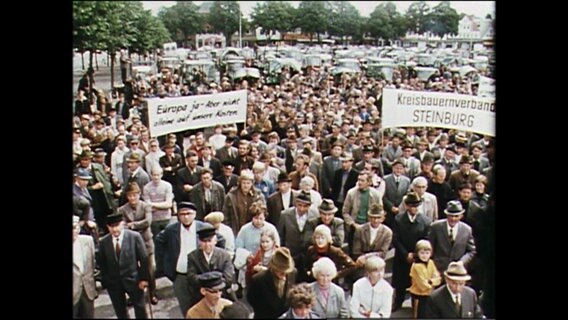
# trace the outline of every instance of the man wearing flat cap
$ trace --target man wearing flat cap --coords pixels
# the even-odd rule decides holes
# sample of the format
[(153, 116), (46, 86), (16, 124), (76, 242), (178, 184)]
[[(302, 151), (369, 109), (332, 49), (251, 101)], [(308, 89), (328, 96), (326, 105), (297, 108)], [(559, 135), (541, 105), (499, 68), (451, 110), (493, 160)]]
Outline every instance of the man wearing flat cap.
[(232, 260), (230, 255), (226, 250), (216, 247), (217, 241), (217, 231), (210, 223), (203, 223), (201, 227), (197, 232), (199, 240), (199, 248), (189, 253), (187, 259), (187, 276), (190, 295), (190, 305), (193, 305), (201, 299), (202, 295), (197, 289), (199, 286), (198, 276), (210, 271), (218, 271), (222, 273), (224, 281), (227, 286), (223, 291), (223, 297), (228, 298), (235, 302), (236, 296), (230, 289), (233, 282), (234, 274), (234, 268), (232, 264)]
[(197, 230), (202, 228), (203, 222), (195, 220), (196, 214), (196, 206), (190, 202), (181, 202), (177, 204), (178, 212), (178, 222), (170, 224), (155, 237), (156, 257), (156, 266), (157, 274), (164, 273), (168, 279), (174, 283), (174, 293), (178, 301), (181, 310), (181, 314), (186, 314), (191, 305), (190, 289), (188, 288), (187, 271), (188, 264), (187, 259), (189, 253), (196, 250), (198, 246)]
[(148, 174), (141, 165), (141, 161), (142, 157), (137, 153), (133, 152), (126, 159), (127, 164), (126, 177), (124, 181), (123, 187), (120, 194), (119, 202), (119, 206), (121, 206), (128, 202), (127, 197), (126, 190), (129, 184), (134, 182), (143, 187), (150, 182), (150, 178)]
[(459, 165), (459, 170), (452, 171), (449, 179), (449, 183), (451, 188), (455, 195), (457, 195), (458, 187), (466, 182), (470, 183), (471, 185), (475, 185), (475, 179), (479, 176), (479, 172), (473, 169), (472, 170), (473, 159), (472, 157), (465, 155), (460, 158)]
[(476, 250), (471, 227), (463, 222), (460, 221), (463, 216), (464, 210), (460, 201), (453, 200), (448, 202), (445, 210), (446, 218), (434, 222), (431, 227), (428, 237), (432, 245), (433, 252), (432, 258), (437, 268), (440, 273), (444, 272), (448, 266), (452, 261), (461, 261), (467, 267), (474, 256)]
[(222, 290), (226, 287), (222, 272), (212, 271), (197, 276), (200, 288), (199, 290), (203, 298), (196, 304), (188, 310), (186, 317), (188, 319), (219, 319), (221, 311), (227, 306), (231, 305), (232, 301), (221, 297)]
[(115, 311), (117, 318), (129, 318), (126, 301), (126, 295), (127, 293), (133, 303), (136, 318), (148, 318), (144, 301), (144, 290), (148, 285), (149, 278), (148, 257), (143, 238), (138, 232), (124, 228), (124, 219), (122, 213), (117, 213), (107, 216), (107, 226), (109, 233), (101, 239), (98, 258), (97, 261), (101, 271), (103, 286), (107, 289)]
[(444, 273), (446, 284), (441, 286), (433, 291), (426, 301), (426, 305), (425, 318), (485, 318), (478, 303), (476, 292), (471, 288), (466, 285), (466, 281), (472, 279), (468, 274), (466, 269), (461, 261), (450, 263)]

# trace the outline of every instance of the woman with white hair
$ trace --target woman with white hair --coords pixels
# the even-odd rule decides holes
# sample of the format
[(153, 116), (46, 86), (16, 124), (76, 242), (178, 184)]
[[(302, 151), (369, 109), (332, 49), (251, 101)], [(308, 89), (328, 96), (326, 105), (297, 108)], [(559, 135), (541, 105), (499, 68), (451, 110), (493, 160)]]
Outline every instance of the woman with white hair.
[(311, 272), (314, 263), (323, 257), (329, 257), (334, 263), (338, 272), (335, 278), (338, 279), (342, 278), (354, 271), (357, 267), (355, 262), (341, 249), (332, 245), (332, 240), (331, 231), (329, 227), (325, 225), (318, 225), (313, 232), (313, 244), (308, 249), (306, 257), (306, 267), (308, 279), (313, 280), (313, 276)]
[(389, 318), (391, 315), (393, 292), (394, 290), (388, 282), (384, 280), (385, 262), (381, 257), (374, 256), (366, 259), (365, 266), (366, 276), (356, 281), (353, 286), (353, 294), (350, 303), (350, 317), (355, 318)]
[(316, 302), (311, 309), (322, 318), (348, 318), (348, 308), (343, 289), (331, 281), (337, 276), (337, 270), (334, 262), (326, 256), (313, 263), (312, 272), (316, 281), (309, 284), (316, 295)]
[(322, 203), (322, 199), (321, 194), (317, 191), (313, 189), (315, 184), (315, 182), (313, 178), (308, 176), (304, 176), (300, 181), (300, 189), (305, 192), (310, 194), (311, 198), (311, 203), (312, 201), (310, 208), (311, 210), (317, 212), (319, 207)]

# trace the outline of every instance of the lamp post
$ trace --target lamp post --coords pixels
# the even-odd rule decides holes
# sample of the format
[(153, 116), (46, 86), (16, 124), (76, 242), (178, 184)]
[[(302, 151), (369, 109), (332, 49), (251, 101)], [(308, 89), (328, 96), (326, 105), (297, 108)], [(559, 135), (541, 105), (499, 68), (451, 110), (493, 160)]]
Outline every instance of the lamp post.
[(242, 25), (241, 18), (242, 14), (240, 10), (239, 13), (239, 48), (242, 48)]

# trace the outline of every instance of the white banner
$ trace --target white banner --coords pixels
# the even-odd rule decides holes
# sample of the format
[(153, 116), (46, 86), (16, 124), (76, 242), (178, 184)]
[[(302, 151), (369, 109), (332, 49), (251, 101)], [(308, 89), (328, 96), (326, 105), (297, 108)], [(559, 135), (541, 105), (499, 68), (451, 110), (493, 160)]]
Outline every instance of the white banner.
[(495, 98), (495, 79), (483, 76), (480, 76), (479, 82), (478, 93), (477, 95), (481, 97)]
[(247, 103), (247, 90), (241, 90), (215, 94), (168, 98), (158, 98), (148, 99), (148, 108), (150, 131), (152, 137), (160, 136), (168, 133), (213, 126), (219, 124), (232, 124), (246, 121)]
[(475, 132), (492, 136), (495, 136), (495, 100), (491, 98), (484, 98), (476, 96), (447, 93), (400, 90), (391, 89), (383, 89), (382, 128), (397, 127), (440, 127)]

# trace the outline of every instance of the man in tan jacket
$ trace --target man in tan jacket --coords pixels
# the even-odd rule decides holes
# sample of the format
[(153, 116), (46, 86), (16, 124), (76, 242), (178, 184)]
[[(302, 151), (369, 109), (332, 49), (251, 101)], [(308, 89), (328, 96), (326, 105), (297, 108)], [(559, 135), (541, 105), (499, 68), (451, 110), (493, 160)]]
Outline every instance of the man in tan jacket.
[(222, 273), (218, 271), (212, 271), (201, 274), (197, 276), (201, 287), (200, 292), (204, 297), (196, 304), (188, 310), (186, 318), (191, 319), (219, 319), (221, 311), (227, 306), (233, 305), (231, 301), (221, 297), (222, 290), (225, 286), (225, 284)]
[(97, 297), (94, 275), (95, 257), (95, 249), (93, 237), (86, 235), (79, 235), (80, 228), (78, 216), (73, 216), (73, 318), (94, 318), (94, 301)]

